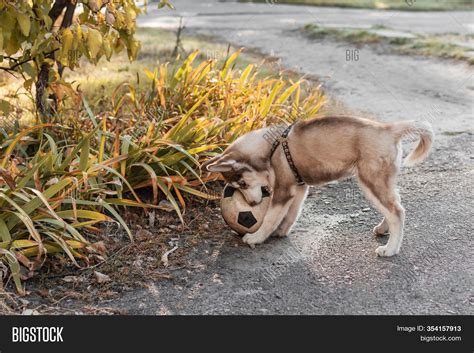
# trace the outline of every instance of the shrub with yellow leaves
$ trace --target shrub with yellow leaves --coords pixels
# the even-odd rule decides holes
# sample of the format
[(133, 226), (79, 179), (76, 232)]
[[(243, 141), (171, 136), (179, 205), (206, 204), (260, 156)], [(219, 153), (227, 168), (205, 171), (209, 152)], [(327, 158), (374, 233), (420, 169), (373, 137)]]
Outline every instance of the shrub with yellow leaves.
[[(53, 83), (67, 84), (61, 80), (62, 71), (66, 67), (73, 69), (83, 56), (95, 64), (103, 57), (110, 59), (112, 55), (126, 49), (130, 60), (134, 60), (140, 47), (139, 43), (134, 37), (136, 26), (136, 17), (142, 11), (133, 0), (24, 0), (18, 1), (0, 0), (0, 69), (22, 78), (26, 89), (36, 88), (36, 103), (39, 113), (43, 116), (51, 114), (52, 107), (47, 104), (47, 98), (56, 93), (51, 88)], [(10, 106), (6, 100), (0, 100), (0, 107), (4, 114), (8, 114)], [(162, 1), (159, 6), (170, 5), (167, 1)]]

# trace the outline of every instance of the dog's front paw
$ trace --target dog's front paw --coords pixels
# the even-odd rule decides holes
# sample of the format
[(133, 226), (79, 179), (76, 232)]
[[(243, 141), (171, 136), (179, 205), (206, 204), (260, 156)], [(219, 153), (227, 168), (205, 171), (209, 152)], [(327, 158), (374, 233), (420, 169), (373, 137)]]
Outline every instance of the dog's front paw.
[(261, 235), (257, 232), (257, 233), (250, 234), (246, 234), (242, 239), (244, 243), (248, 244), (252, 249), (253, 247), (254, 249), (255, 245), (263, 243), (265, 240), (267, 238)]
[(383, 257), (389, 257), (398, 254), (399, 251), (396, 249), (389, 248), (385, 245), (386, 246), (379, 246), (375, 251), (378, 256)]

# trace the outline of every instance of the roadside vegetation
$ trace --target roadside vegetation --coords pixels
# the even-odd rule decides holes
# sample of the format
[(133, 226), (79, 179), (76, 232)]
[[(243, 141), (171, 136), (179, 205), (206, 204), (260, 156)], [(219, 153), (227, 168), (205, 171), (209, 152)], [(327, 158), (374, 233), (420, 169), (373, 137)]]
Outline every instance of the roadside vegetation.
[(472, 45), (474, 39), (474, 35), (447, 34), (434, 36), (417, 34), (409, 34), (409, 36), (383, 35), (379, 33), (391, 30), (383, 26), (376, 26), (370, 29), (344, 28), (333, 28), (323, 27), (312, 24), (307, 24), (301, 31), (310, 38), (319, 40), (328, 39), (342, 41), (358, 45), (363, 45), (365, 44), (400, 54), (429, 56), (448, 59), (453, 59), (463, 61), (473, 65), (474, 63), (474, 52)]
[[(460, 10), (465, 11), (474, 9), (474, 4), (472, 0), (415, 0), (347, 0), (275, 0), (271, 1), (267, 0), (252, 0), (252, 2), (263, 2), (275, 4), (294, 4), (333, 7), (358, 8), (363, 8), (385, 10), (419, 11), (437, 11)], [(240, 0), (244, 2), (248, 0)]]
[(71, 84), (55, 86), (56, 112), (43, 122), (38, 115), (33, 94), (10, 75), (2, 75), (2, 99), (8, 102), (8, 108), (0, 116), (0, 270), (4, 288), (14, 283), (19, 293), (25, 292), (22, 281), (37, 275), (45, 263), (58, 261), (68, 263), (80, 268), (93, 264), (103, 244), (96, 235), (104, 231), (103, 223), (116, 223), (128, 236), (128, 242), (141, 241), (130, 227), (126, 215), (129, 209), (142, 210), (144, 216), (151, 212), (174, 213), (176, 219), (185, 222), (184, 214), (193, 198), (216, 199), (211, 183), (217, 177), (202, 174), (199, 166), (202, 161), (219, 152), (241, 134), (266, 125), (316, 115), (324, 101), (319, 90), (288, 73), (276, 71), (274, 66), (256, 62), (257, 57), (241, 54), (239, 50), (193, 38), (176, 38), (173, 33), (151, 29), (140, 29), (135, 36), (142, 43), (136, 61), (130, 62), (127, 53), (116, 54), (107, 63), (103, 58), (97, 66), (85, 59), (78, 61), (74, 70), (65, 69), (64, 79)]

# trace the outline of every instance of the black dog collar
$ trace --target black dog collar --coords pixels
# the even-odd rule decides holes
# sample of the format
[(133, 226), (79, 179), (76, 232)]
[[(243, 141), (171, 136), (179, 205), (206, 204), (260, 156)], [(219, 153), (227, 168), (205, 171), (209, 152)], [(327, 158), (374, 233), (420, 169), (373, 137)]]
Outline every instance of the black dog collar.
[(270, 157), (272, 157), (279, 144), (281, 144), (286, 158), (292, 172), (295, 178), (298, 185), (304, 185), (305, 183), (301, 177), (292, 158), (289, 147), (288, 142), (288, 136), (292, 128), (295, 123), (293, 123), (286, 128), (280, 137), (273, 142)]

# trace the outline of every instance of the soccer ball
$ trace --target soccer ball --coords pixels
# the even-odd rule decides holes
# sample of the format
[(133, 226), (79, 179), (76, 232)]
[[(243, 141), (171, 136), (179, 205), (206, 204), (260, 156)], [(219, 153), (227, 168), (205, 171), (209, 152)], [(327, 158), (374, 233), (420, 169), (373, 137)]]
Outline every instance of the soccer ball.
[(246, 201), (242, 193), (237, 189), (229, 185), (226, 185), (223, 192), (223, 196), (221, 200), (221, 213), (226, 223), (237, 233), (242, 236), (247, 233), (254, 233), (260, 228), (270, 203), (270, 195), (266, 189), (262, 188), (262, 202), (255, 206), (250, 206)]

